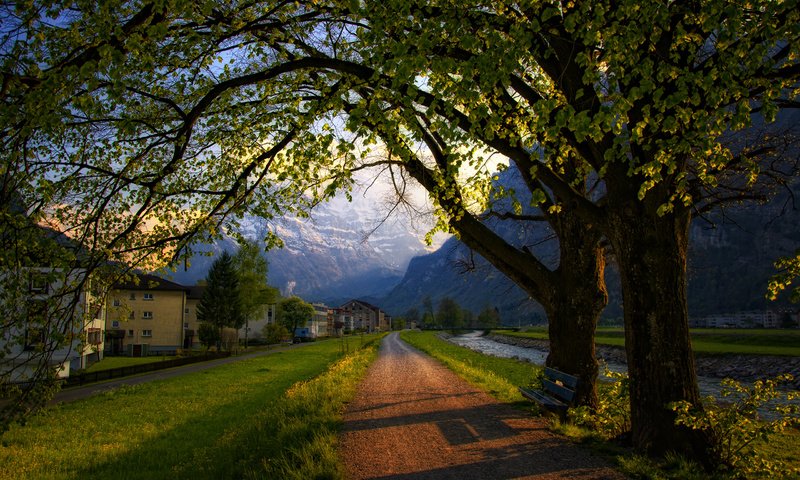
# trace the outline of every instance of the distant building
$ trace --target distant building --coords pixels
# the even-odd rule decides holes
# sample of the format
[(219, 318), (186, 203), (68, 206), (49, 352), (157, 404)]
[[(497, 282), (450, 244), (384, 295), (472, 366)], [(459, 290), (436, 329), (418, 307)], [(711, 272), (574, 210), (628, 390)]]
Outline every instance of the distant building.
[(793, 327), (797, 327), (798, 312), (769, 310), (761, 311), (745, 311), (733, 313), (707, 315), (703, 317), (692, 317), (689, 323), (691, 328), (784, 328), (789, 325)]
[(199, 304), (206, 287), (202, 285), (195, 285), (188, 287), (186, 304), (184, 310), (184, 331), (183, 348), (190, 349), (201, 348), (199, 333), (199, 326), (200, 322), (197, 316), (197, 308)]
[(379, 308), (366, 302), (359, 300), (352, 300), (339, 307), (340, 316), (351, 317), (353, 326), (350, 330), (355, 330), (369, 332), (387, 331), (390, 330), (390, 317)]
[(315, 311), (309, 324), (309, 327), (316, 337), (322, 337), (331, 336), (334, 329), (333, 322), (334, 314), (332, 309), (326, 305), (321, 303), (313, 303), (312, 305)]
[(262, 331), (265, 326), (276, 322), (276, 304), (267, 304), (261, 317), (254, 319), (250, 319), (239, 331), (239, 340), (250, 339), (260, 339), (262, 336)]

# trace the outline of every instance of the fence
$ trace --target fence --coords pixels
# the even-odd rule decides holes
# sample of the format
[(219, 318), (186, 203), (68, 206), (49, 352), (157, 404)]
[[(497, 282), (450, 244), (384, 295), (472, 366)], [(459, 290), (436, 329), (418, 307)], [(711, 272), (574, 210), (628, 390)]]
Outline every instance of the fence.
[(158, 362), (148, 363), (92, 372), (86, 372), (75, 375), (72, 375), (65, 380), (63, 387), (68, 387), (82, 385), (110, 379), (123, 377), (175, 367), (222, 358), (230, 356), (230, 352), (218, 352), (214, 353), (207, 353), (203, 355), (195, 355)]

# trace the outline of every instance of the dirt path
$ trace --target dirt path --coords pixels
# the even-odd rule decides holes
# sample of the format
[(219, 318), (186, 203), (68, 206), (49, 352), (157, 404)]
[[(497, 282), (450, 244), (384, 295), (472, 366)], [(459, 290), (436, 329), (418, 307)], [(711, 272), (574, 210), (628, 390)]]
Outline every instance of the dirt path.
[(389, 479), (393, 480), (446, 479), (508, 479), (513, 478), (546, 479), (564, 478), (575, 479), (620, 479), (625, 478), (600, 458), (550, 433), (543, 420), (499, 403), (486, 394), (475, 389), (437, 362), (401, 341), (397, 333), (392, 333), (384, 339), (378, 360), (371, 367), (354, 400), (349, 406), (344, 418), (345, 423), (340, 444), (349, 479)]

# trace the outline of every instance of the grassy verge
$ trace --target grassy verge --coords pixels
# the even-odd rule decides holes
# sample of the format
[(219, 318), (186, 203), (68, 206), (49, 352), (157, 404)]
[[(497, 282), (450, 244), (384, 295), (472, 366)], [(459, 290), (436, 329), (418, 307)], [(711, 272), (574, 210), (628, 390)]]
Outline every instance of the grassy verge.
[(440, 339), (433, 332), (403, 331), (400, 338), (442, 362), (459, 375), (466, 380), (492, 395), (499, 400), (506, 402), (527, 404), (516, 387), (529, 385), (542, 369), (530, 363), (516, 360), (489, 356), (461, 347)]
[[(800, 330), (756, 329), (692, 329), (691, 334), (694, 353), (709, 354), (740, 354), (763, 355), (800, 356)], [(624, 333), (621, 328), (606, 327), (598, 328), (595, 339), (598, 344), (624, 347)], [(543, 327), (520, 332), (501, 330), (496, 332), (506, 335), (547, 340), (547, 329)]]
[(0, 449), (0, 479), (68, 479), (91, 478), (137, 479), (298, 478), (339, 478), (342, 472), (335, 454), (335, 433), (343, 404), (352, 396), (355, 386), (374, 355), (373, 348), (358, 350), (342, 358), (340, 344), (330, 341), (254, 358), (169, 380), (121, 388), (95, 397), (49, 409), (30, 420), (26, 426), (14, 428), (3, 437)]

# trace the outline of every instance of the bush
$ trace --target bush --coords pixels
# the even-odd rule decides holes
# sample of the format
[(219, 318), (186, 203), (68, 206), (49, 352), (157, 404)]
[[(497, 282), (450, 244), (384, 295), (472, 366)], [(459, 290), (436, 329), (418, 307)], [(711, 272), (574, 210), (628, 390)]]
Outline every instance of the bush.
[(598, 394), (598, 406), (593, 411), (589, 406), (577, 407), (570, 410), (570, 418), (574, 423), (594, 430), (603, 437), (607, 439), (624, 436), (631, 430), (630, 408), (629, 379), (627, 374), (610, 371), (607, 365), (603, 365), (603, 374), (614, 381), (600, 384)]
[(283, 325), (275, 323), (264, 325), (262, 330), (262, 334), (264, 341), (268, 344), (277, 344), (282, 342), (284, 338), (289, 338), (289, 332)]
[[(712, 397), (706, 397), (702, 409), (698, 409), (688, 402), (676, 402), (670, 406), (677, 413), (676, 423), (693, 429), (704, 430), (711, 436), (714, 445), (712, 452), (721, 470), (731, 473), (734, 477), (749, 478), (796, 478), (800, 473), (800, 469), (787, 467), (782, 461), (762, 455), (753, 443), (758, 440), (768, 442), (771, 436), (784, 431), (788, 428), (800, 426), (800, 405), (791, 402), (800, 396), (797, 391), (783, 392), (778, 389), (778, 384), (793, 380), (791, 375), (785, 374), (772, 379), (756, 381), (751, 388), (730, 379), (723, 379), (721, 397), (732, 397), (733, 401), (720, 404)], [(760, 412), (769, 413), (766, 419)]]

